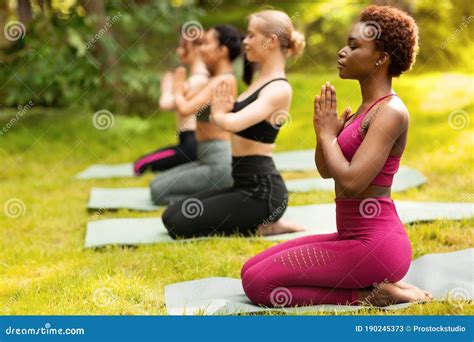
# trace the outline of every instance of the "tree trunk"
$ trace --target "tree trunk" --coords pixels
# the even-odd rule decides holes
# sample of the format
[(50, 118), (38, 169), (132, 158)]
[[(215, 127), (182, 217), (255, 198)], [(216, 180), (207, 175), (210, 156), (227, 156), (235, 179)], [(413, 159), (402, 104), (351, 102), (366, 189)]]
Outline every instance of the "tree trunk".
[(33, 16), (33, 14), (31, 4), (29, 0), (18, 0), (18, 12), (19, 20), (25, 25), (32, 20)]

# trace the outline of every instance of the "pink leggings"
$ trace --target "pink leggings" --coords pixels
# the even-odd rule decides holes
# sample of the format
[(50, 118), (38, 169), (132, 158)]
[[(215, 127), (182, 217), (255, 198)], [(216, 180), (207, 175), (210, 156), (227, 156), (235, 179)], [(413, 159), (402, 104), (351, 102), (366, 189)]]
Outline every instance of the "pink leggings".
[(408, 271), (411, 260), (411, 245), (403, 225), (399, 218), (392, 200), (388, 198), (370, 198), (368, 199), (336, 199), (337, 233), (315, 235), (298, 238), (274, 246), (248, 260), (242, 268), (241, 274), (244, 291), (253, 303), (270, 307), (281, 306), (296, 306), (326, 304), (358, 304), (358, 289), (368, 287), (381, 282), (398, 282)]

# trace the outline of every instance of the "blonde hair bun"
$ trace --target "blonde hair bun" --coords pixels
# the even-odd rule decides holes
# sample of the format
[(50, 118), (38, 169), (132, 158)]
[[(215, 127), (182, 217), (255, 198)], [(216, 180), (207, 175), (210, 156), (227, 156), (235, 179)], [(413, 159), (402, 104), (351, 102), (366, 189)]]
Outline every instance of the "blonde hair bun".
[(296, 56), (301, 54), (306, 44), (305, 39), (303, 34), (295, 30), (292, 20), (286, 13), (278, 10), (265, 10), (250, 14), (249, 19), (256, 18), (260, 19), (259, 28), (262, 33), (267, 36), (276, 35), (282, 48), (287, 56)]
[(290, 45), (288, 49), (290, 55), (294, 56), (298, 56), (301, 55), (306, 45), (305, 38), (303, 34), (295, 30), (294, 32), (293, 30), (290, 40)]

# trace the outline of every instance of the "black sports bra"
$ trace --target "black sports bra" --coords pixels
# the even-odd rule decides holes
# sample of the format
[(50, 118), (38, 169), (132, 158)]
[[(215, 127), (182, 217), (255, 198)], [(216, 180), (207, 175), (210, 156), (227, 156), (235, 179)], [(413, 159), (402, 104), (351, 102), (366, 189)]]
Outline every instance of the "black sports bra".
[[(263, 120), (241, 131), (234, 133), (245, 138), (256, 141), (264, 143), (274, 143), (274, 142), (279, 131), (280, 125), (275, 125), (276, 127), (265, 120)], [(272, 82), (276, 81), (281, 80), (288, 82), (286, 78), (277, 78), (267, 82), (259, 88), (253, 93), (242, 101), (236, 101), (232, 110), (232, 112), (237, 112), (241, 110), (257, 99), (259, 94), (262, 89)]]

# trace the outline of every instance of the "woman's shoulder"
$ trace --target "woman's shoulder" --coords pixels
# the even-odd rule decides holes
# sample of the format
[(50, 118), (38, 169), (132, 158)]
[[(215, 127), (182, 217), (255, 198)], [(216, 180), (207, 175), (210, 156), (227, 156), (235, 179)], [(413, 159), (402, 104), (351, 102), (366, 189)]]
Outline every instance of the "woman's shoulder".
[(409, 113), (407, 108), (403, 102), (402, 99), (397, 96), (393, 96), (393, 97), (374, 111), (373, 118), (374, 124), (381, 124), (382, 122), (391, 124), (396, 125), (407, 125), (409, 120)]
[(402, 100), (399, 96), (393, 96), (393, 98), (389, 101), (387, 105), (387, 109), (392, 115), (397, 117), (400, 119), (408, 119), (409, 115), (409, 113), (408, 109)]
[(286, 79), (282, 79), (280, 80), (276, 80), (272, 81), (265, 86), (261, 91), (260, 93), (263, 95), (269, 96), (277, 98), (291, 98), (293, 90), (291, 85)]

